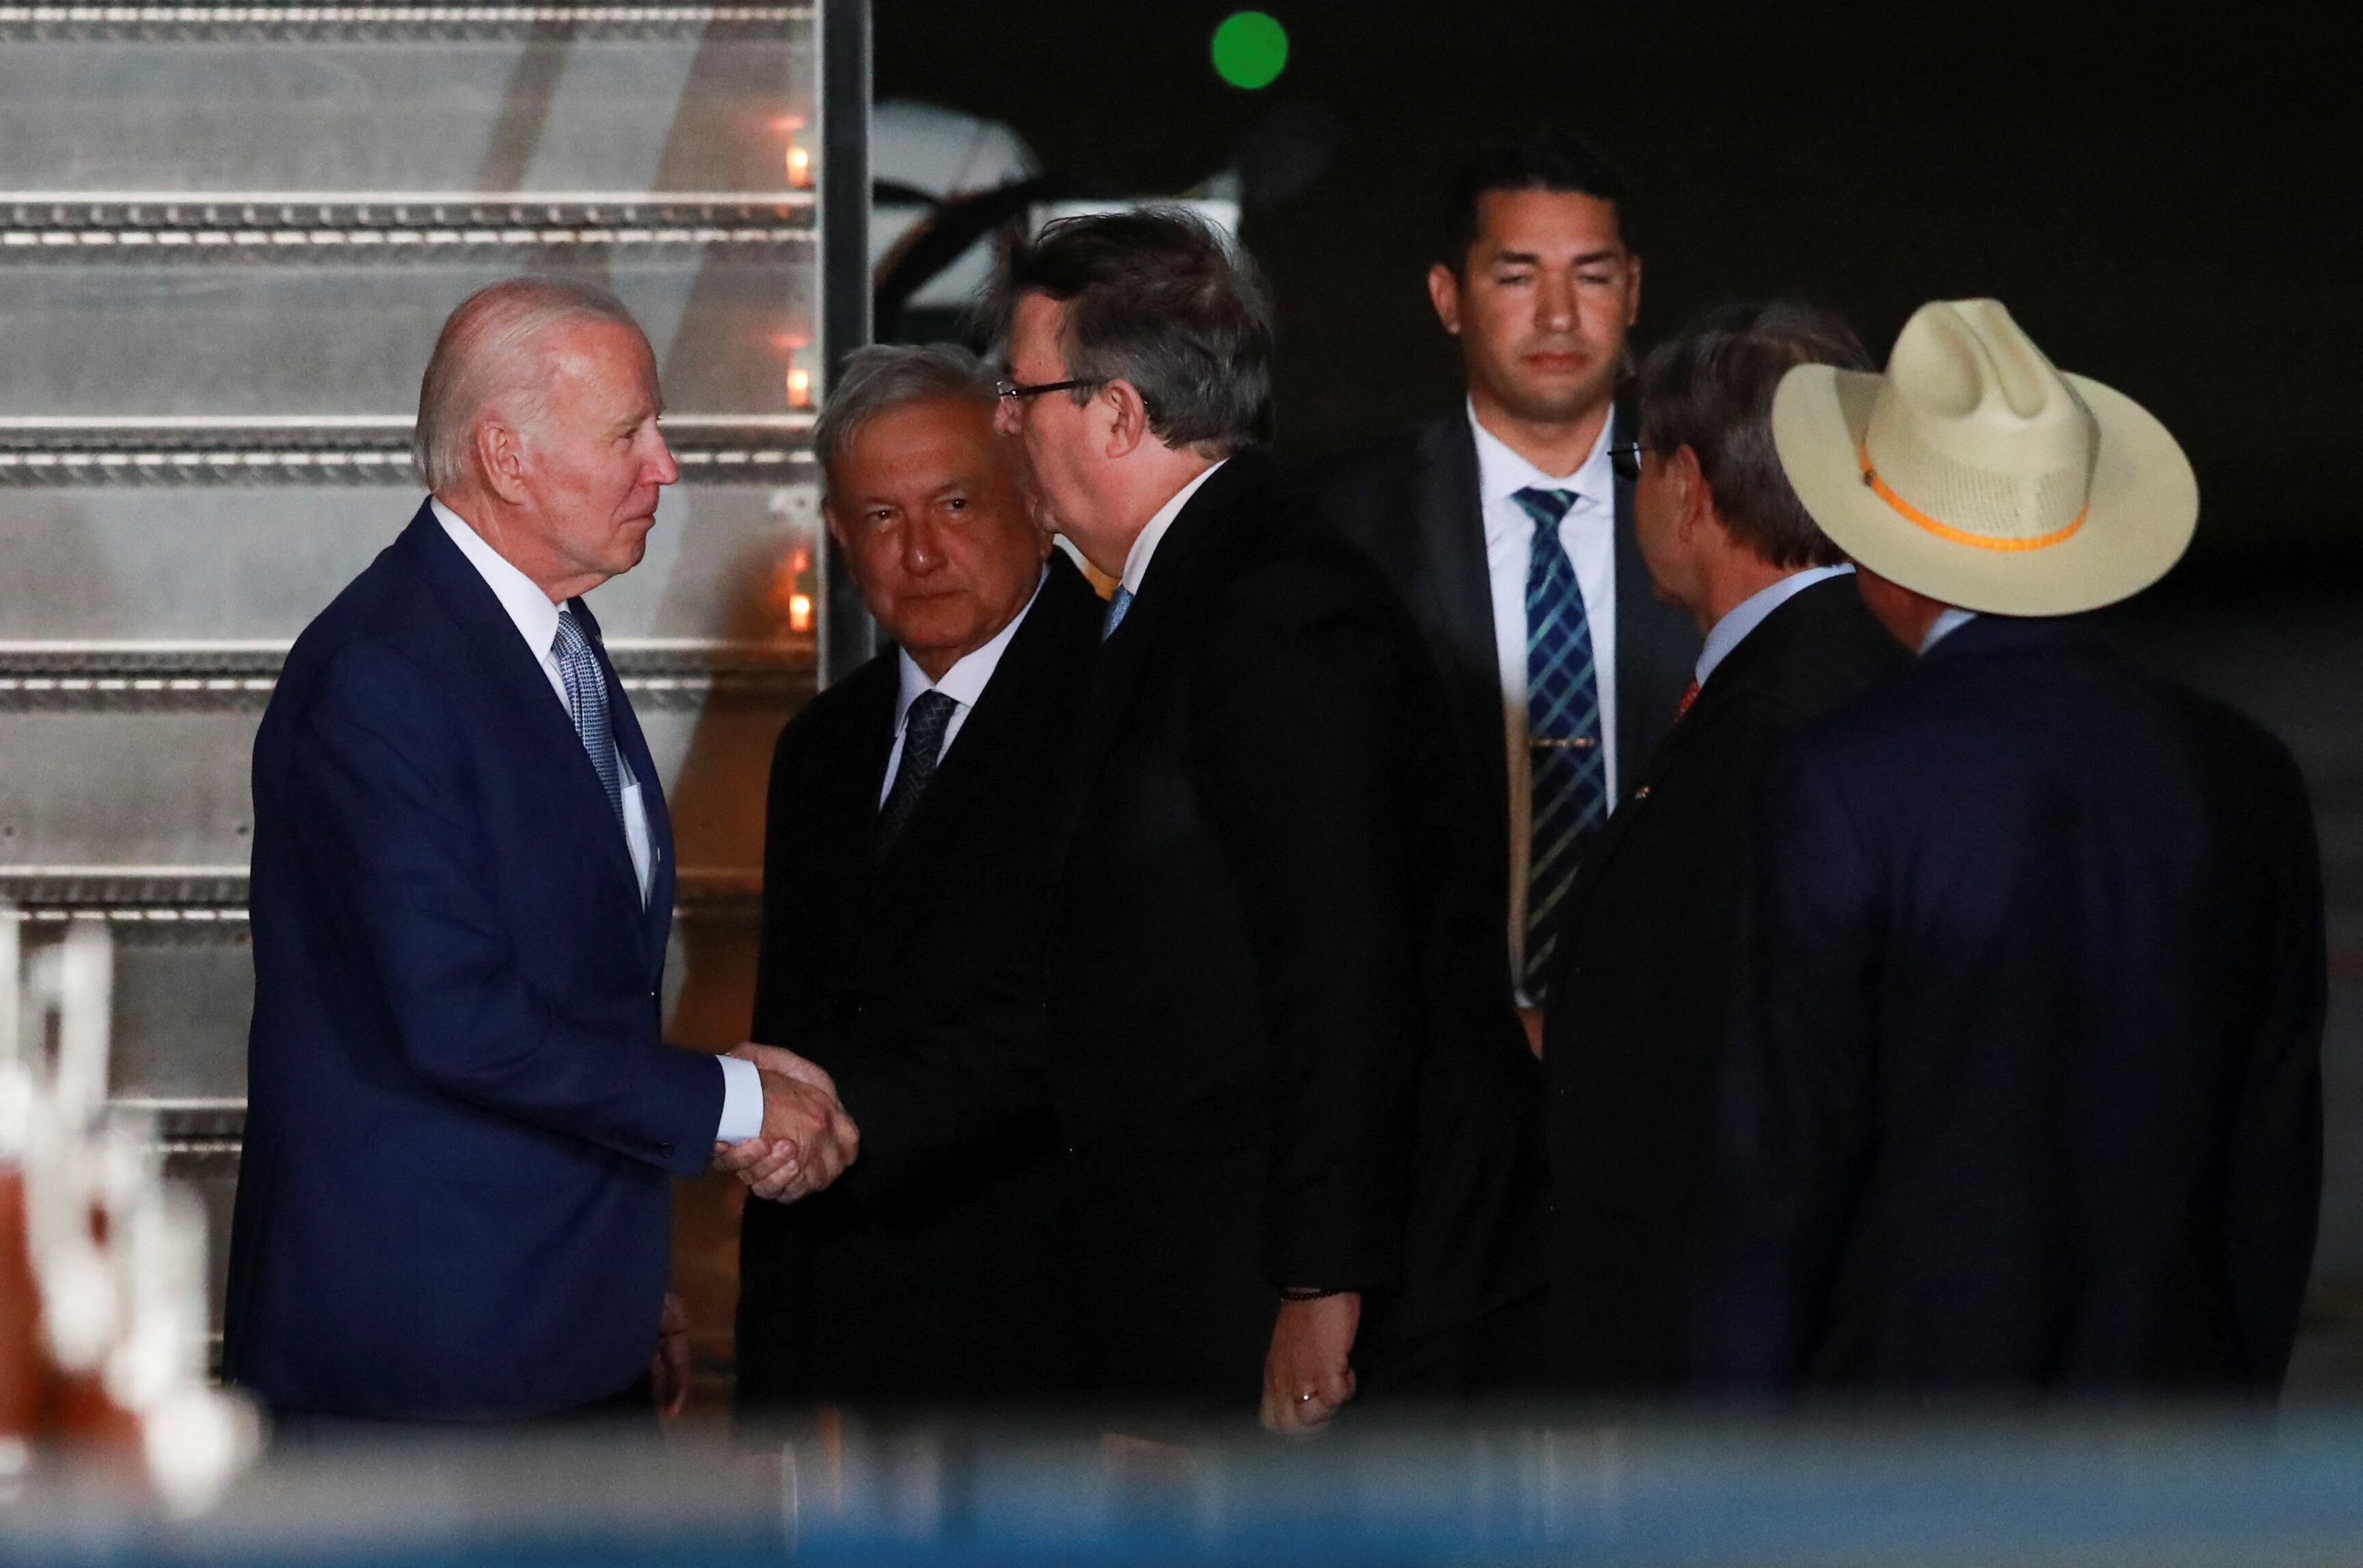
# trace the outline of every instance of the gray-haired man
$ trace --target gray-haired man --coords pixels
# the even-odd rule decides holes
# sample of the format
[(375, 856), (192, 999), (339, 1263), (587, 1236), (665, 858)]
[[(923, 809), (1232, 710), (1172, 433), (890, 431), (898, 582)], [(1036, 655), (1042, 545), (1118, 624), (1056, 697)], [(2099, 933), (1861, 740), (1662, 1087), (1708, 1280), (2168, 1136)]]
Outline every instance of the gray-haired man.
[[(1038, 1016), (1001, 976), (1026, 971), (1039, 949), (1063, 764), (1098, 641), (1101, 602), (1033, 518), (1015, 442), (994, 432), (995, 395), (974, 358), (955, 348), (878, 348), (858, 350), (839, 376), (815, 433), (827, 486), (826, 518), (872, 613), (895, 645), (813, 700), (779, 738), (771, 783), (762, 932), (753, 1037), (848, 1075), (910, 1037), (952, 1030), (1030, 1037)], [(938, 1161), (899, 1158), (913, 1140), (887, 1106), (862, 1104), (860, 1153), (840, 1184), (799, 1205), (749, 1202), (743, 1220), (738, 1345), (741, 1412), (819, 1400), (955, 1402), (1043, 1396), (1070, 1382), (1059, 1324), (1058, 1173), (1046, 1115), (1008, 1117)]]
[(649, 1414), (652, 1391), (677, 1404), (686, 1375), (685, 1342), (671, 1333), (657, 1361), (670, 1251), (671, 1176), (702, 1171), (717, 1140), (795, 1143), (820, 1165), (836, 1159), (832, 1106), (806, 1084), (663, 1044), (660, 998), (673, 884), (668, 817), (655, 765), (582, 595), (639, 563), (662, 489), (679, 476), (660, 431), (656, 363), (642, 332), (611, 295), (565, 283), (519, 278), (478, 291), (446, 323), (421, 384), (418, 465), (433, 494), (400, 536), (311, 623), (292, 649), (255, 742), (251, 911), (256, 987), (250, 1050), (250, 1113), (231, 1249), (224, 1369), (295, 1429), (343, 1420), (482, 1421), (591, 1412)]

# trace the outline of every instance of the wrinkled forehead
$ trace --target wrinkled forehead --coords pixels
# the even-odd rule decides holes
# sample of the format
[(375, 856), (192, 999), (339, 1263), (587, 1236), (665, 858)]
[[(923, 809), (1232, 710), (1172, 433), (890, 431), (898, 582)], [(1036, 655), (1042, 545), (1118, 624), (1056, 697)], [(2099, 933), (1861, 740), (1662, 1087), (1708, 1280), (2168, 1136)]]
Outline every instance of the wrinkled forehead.
[(833, 496), (931, 491), (950, 485), (997, 488), (1018, 480), (1023, 460), (1016, 442), (996, 430), (993, 400), (944, 392), (891, 405), (875, 412), (853, 429), (826, 482)]

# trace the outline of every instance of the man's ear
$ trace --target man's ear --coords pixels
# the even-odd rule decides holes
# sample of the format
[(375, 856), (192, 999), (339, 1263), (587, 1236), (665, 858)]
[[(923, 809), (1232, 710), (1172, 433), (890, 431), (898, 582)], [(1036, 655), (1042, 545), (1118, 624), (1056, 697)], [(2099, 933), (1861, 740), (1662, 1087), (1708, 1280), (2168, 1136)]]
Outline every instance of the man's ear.
[(826, 533), (842, 548), (846, 545), (847, 538), (835, 500), (825, 498), (821, 509)]
[(1144, 402), (1136, 387), (1128, 381), (1118, 379), (1106, 383), (1098, 395), (1110, 407), (1110, 427), (1104, 453), (1110, 460), (1126, 457), (1150, 436)]
[(1460, 284), (1459, 276), (1450, 267), (1439, 262), (1432, 266), (1427, 276), (1427, 285), (1432, 305), (1444, 329), (1449, 334), (1459, 336), (1460, 329)]
[(502, 502), (513, 506), (524, 505), (529, 499), (523, 444), (516, 428), (500, 420), (489, 418), (480, 421), (474, 432), (475, 453), (483, 483)]
[(1712, 492), (1693, 448), (1686, 444), (1680, 447), (1666, 459), (1667, 477), (1677, 485), (1681, 507), (1676, 526), (1678, 534), (1687, 542), (1692, 539), (1699, 526), (1714, 519)]

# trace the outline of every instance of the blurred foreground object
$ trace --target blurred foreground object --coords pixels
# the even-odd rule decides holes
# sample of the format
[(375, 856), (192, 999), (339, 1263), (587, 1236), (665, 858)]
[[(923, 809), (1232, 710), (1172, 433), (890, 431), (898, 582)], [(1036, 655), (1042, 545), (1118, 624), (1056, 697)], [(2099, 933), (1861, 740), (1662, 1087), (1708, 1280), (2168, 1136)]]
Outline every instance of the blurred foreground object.
[(205, 1509), (258, 1451), (259, 1422), (242, 1398), (205, 1386), (205, 1217), (192, 1196), (163, 1183), (149, 1129), (105, 1106), (113, 976), (113, 940), (102, 920), (72, 921), (62, 941), (22, 961), (19, 912), (0, 905), (0, 1482), (26, 1470), (36, 1442), (139, 1459), (166, 1511), (187, 1515)]
[(1911, 1562), (2090, 1564), (2164, 1561), (2233, 1565), (2352, 1561), (2363, 1549), (2363, 1419), (2346, 1415), (2268, 1424), (2213, 1415), (1759, 1426), (1622, 1420), (1572, 1410), (1462, 1426), (1349, 1429), (1312, 1446), (1116, 1432), (1085, 1426), (876, 1427), (825, 1418), (783, 1449), (757, 1453), (685, 1440), (659, 1453), (628, 1443), (451, 1441), (319, 1450), (266, 1462), (205, 1520), (173, 1524), (72, 1470), (48, 1476), (0, 1510), (0, 1556), (13, 1563), (639, 1562), (989, 1565), (1489, 1563), (1850, 1564)]

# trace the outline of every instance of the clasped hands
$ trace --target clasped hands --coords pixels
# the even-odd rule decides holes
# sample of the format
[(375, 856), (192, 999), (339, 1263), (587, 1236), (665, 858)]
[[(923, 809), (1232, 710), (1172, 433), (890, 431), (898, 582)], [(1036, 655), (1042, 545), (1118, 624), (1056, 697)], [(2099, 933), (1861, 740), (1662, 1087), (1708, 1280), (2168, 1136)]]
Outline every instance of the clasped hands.
[(838, 1099), (831, 1075), (815, 1064), (782, 1048), (748, 1042), (728, 1053), (756, 1064), (763, 1091), (763, 1118), (760, 1136), (738, 1142), (715, 1145), (714, 1167), (736, 1175), (758, 1197), (788, 1203), (829, 1186), (858, 1156), (860, 1134)]

